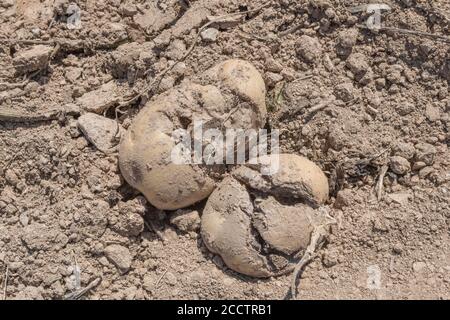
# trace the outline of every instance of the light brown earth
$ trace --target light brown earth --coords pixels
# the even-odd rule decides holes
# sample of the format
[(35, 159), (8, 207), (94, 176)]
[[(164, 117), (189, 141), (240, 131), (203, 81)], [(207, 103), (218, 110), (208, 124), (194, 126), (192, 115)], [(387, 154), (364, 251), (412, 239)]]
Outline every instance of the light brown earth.
[[(69, 1), (5, 0), (0, 3), (0, 289), (0, 299), (6, 282), (6, 299), (59, 299), (74, 291), (78, 267), (83, 288), (99, 277), (102, 282), (82, 297), (92, 299), (283, 299), (291, 283), (291, 274), (262, 280), (244, 276), (227, 269), (220, 257), (211, 253), (201, 240), (199, 225), (205, 201), (177, 212), (157, 210), (125, 182), (119, 171), (117, 153), (109, 149), (118, 137), (108, 121), (108, 141), (92, 131), (90, 142), (76, 124), (80, 113), (93, 112), (118, 121), (125, 131), (146, 100), (198, 75), (225, 59), (238, 58), (251, 62), (262, 73), (267, 89), (268, 127), (282, 130), (281, 151), (301, 155), (315, 162), (326, 173), (330, 186), (329, 212), (338, 222), (324, 247), (303, 272), (299, 286), (299, 299), (450, 299), (450, 43), (444, 39), (385, 31), (376, 33), (357, 27), (365, 22), (367, 15), (348, 11), (358, 1), (305, 1), (291, 0), (269, 1), (262, 9), (216, 22), (203, 32), (189, 56), (160, 78), (159, 73), (185, 56), (208, 17), (256, 9), (265, 1), (211, 0), (134, 0), (76, 1), (81, 9), (82, 28), (69, 31), (65, 14)], [(384, 25), (450, 37), (450, 3), (446, 0), (385, 0), (393, 11), (383, 13)], [(380, 201), (374, 191), (384, 164), (387, 168)]]

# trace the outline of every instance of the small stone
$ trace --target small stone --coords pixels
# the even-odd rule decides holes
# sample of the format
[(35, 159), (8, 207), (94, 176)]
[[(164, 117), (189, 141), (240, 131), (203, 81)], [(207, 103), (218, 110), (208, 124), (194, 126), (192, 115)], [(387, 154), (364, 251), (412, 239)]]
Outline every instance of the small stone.
[(413, 112), (415, 108), (413, 104), (409, 103), (401, 103), (397, 105), (396, 108), (397, 113), (401, 116), (406, 116)]
[(42, 224), (35, 223), (26, 226), (23, 232), (22, 239), (27, 247), (31, 250), (49, 250), (55, 243), (59, 248), (63, 247), (68, 243), (68, 239), (65, 235), (60, 233), (55, 229), (50, 228)]
[(422, 273), (425, 269), (427, 267), (425, 262), (414, 262), (413, 265), (413, 271), (417, 273)]
[(393, 245), (392, 249), (395, 254), (402, 254), (403, 252), (403, 246), (399, 243), (397, 243)]
[(355, 53), (351, 55), (350, 55), (346, 62), (346, 66), (355, 74), (365, 74), (370, 67), (367, 61), (367, 59), (365, 55), (361, 53)]
[(434, 146), (427, 143), (419, 143), (415, 145), (416, 152), (415, 157), (416, 162), (417, 161), (423, 162), (427, 165), (432, 165), (434, 161), (434, 157), (436, 153), (436, 149)]
[(167, 283), (172, 286), (176, 285), (177, 283), (177, 279), (175, 275), (171, 272), (167, 272), (165, 276), (166, 283)]
[(144, 229), (144, 222), (143, 215), (145, 211), (145, 207), (140, 204), (138, 200), (134, 199), (126, 202), (119, 202), (118, 206), (120, 211), (116, 213), (109, 216), (108, 221), (111, 229), (119, 234), (123, 236), (138, 236)]
[(198, 211), (194, 210), (193, 211), (185, 210), (178, 210), (174, 212), (176, 213), (171, 214), (170, 219), (170, 223), (174, 225), (181, 231), (185, 232), (194, 231), (198, 231), (200, 227), (200, 221), (201, 223), (200, 217)]
[(17, 294), (14, 298), (16, 300), (43, 300), (42, 292), (44, 291), (42, 287), (27, 286), (21, 290)]
[(13, 186), (16, 186), (20, 181), (20, 180), (17, 175), (12, 169), (7, 169), (5, 173), (5, 178), (8, 183)]
[(390, 167), (393, 172), (400, 175), (403, 175), (411, 171), (411, 167), (409, 161), (406, 159), (400, 156), (394, 156), (390, 158)]
[(116, 137), (120, 135), (120, 126), (118, 131), (118, 126), (117, 122), (111, 119), (92, 113), (87, 113), (79, 117), (77, 125), (80, 130), (84, 135), (88, 141), (92, 143), (97, 149), (102, 150), (106, 150), (110, 149), (114, 147), (116, 143), (114, 142)]
[(341, 31), (338, 35), (336, 49), (337, 55), (343, 57), (345, 57), (351, 54), (352, 50), (355, 45), (357, 40), (358, 34), (359, 33), (357, 29), (348, 29)]
[(386, 79), (384, 78), (379, 78), (375, 80), (375, 84), (378, 89), (381, 89), (385, 87), (386, 85)]
[(315, 38), (306, 35), (302, 35), (299, 39), (296, 44), (296, 48), (297, 54), (307, 62), (312, 63), (316, 61), (321, 58), (322, 52), (322, 47), (319, 41)]
[(204, 41), (213, 42), (215, 42), (220, 31), (214, 28), (208, 28), (201, 32), (201, 36)]
[(65, 78), (71, 83), (75, 83), (77, 79), (78, 79), (81, 77), (83, 69), (82, 68), (72, 67), (67, 67), (64, 72), (65, 72)]
[(322, 261), (325, 267), (329, 268), (335, 266), (338, 262), (338, 254), (336, 251), (332, 250), (328, 250), (323, 254)]
[(265, 62), (265, 66), (267, 71), (272, 72), (279, 73), (283, 70), (283, 66), (273, 58), (267, 58)]
[(341, 209), (345, 207), (350, 205), (352, 201), (353, 197), (353, 192), (349, 189), (345, 189), (341, 190), (337, 193), (336, 200), (334, 204), (334, 207), (338, 209)]
[(429, 121), (434, 122), (440, 119), (440, 113), (439, 108), (431, 105), (427, 105), (426, 108), (425, 113), (426, 117)]
[(17, 53), (13, 60), (13, 64), (18, 74), (23, 74), (39, 70), (44, 68), (47, 66), (48, 60), (53, 49), (51, 46), (40, 45), (36, 45), (24, 51), (21, 51)]
[(13, 0), (3, 0), (0, 4), (1, 7), (6, 8), (14, 6), (15, 1)]
[(426, 163), (424, 162), (419, 161), (414, 163), (412, 168), (414, 171), (418, 171), (423, 168), (426, 167)]
[(283, 80), (283, 76), (281, 74), (270, 72), (266, 72), (265, 74), (265, 78), (267, 86), (269, 87), (273, 87), (279, 82)]
[(406, 206), (408, 203), (413, 197), (413, 196), (411, 193), (407, 192), (401, 192), (397, 193), (389, 194), (388, 197), (393, 201), (403, 206)]
[(424, 178), (431, 174), (434, 170), (434, 168), (429, 166), (422, 168), (419, 172), (419, 176), (420, 178)]
[(394, 155), (396, 156), (400, 156), (409, 160), (413, 158), (415, 153), (415, 149), (413, 144), (411, 143), (399, 142), (395, 144), (394, 143), (392, 150)]
[(343, 48), (351, 49), (356, 43), (359, 32), (356, 28), (352, 28), (354, 29), (348, 29), (341, 31), (338, 35), (338, 40), (337, 38), (338, 45), (342, 47)]
[(19, 217), (19, 220), (23, 227), (27, 226), (29, 222), (29, 218), (27, 213), (25, 212), (23, 213), (21, 213)]
[(185, 55), (186, 51), (186, 45), (184, 41), (180, 39), (175, 39), (175, 40), (171, 42), (166, 51), (165, 54), (166, 57), (172, 60), (179, 60)]
[(135, 15), (138, 11), (136, 6), (135, 4), (130, 2), (126, 2), (121, 5), (119, 9), (122, 15), (124, 16), (131, 17)]
[(127, 272), (130, 269), (132, 260), (131, 254), (129, 250), (125, 247), (121, 246), (122, 245), (112, 244), (114, 245), (110, 245), (105, 248), (105, 255), (109, 261), (115, 265), (119, 270), (122, 274)]
[(76, 103), (84, 110), (88, 112), (92, 112), (100, 114), (104, 112), (108, 108), (118, 103), (119, 99), (117, 95), (117, 86), (114, 81), (110, 81), (99, 88), (86, 93), (81, 96), (82, 97), (77, 98)]
[(334, 91), (336, 97), (341, 100), (345, 102), (348, 102), (354, 99), (354, 88), (352, 83), (345, 83), (337, 85)]

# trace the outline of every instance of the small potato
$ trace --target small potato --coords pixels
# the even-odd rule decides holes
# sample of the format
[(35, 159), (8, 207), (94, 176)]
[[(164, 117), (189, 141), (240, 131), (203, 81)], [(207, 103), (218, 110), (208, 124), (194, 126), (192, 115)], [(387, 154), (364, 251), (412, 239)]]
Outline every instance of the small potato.
[(255, 277), (267, 277), (290, 272), (294, 265), (294, 255), (301, 253), (307, 248), (313, 229), (320, 221), (320, 214), (316, 208), (328, 199), (328, 184), (326, 176), (314, 163), (300, 156), (282, 153), (279, 157), (279, 170), (271, 175), (264, 176), (257, 170), (274, 160), (275, 155), (266, 156), (259, 159), (260, 165), (249, 165), (239, 167), (217, 187), (210, 196), (203, 212), (201, 230), (203, 240), (210, 251), (220, 255), (228, 267), (238, 272)]
[(152, 205), (162, 210), (174, 210), (189, 206), (207, 197), (215, 187), (217, 173), (225, 171), (225, 165), (211, 166), (188, 164), (177, 164), (172, 161), (171, 153), (177, 143), (173, 135), (177, 129), (184, 129), (193, 136), (194, 122), (200, 120), (210, 128), (226, 128), (259, 129), (266, 121), (265, 88), (260, 74), (250, 63), (239, 60), (231, 60), (220, 64), (206, 72), (204, 77), (194, 82), (188, 82), (171, 89), (149, 101), (135, 118), (120, 144), (119, 155), (119, 163), (122, 175), (129, 184), (143, 193)]

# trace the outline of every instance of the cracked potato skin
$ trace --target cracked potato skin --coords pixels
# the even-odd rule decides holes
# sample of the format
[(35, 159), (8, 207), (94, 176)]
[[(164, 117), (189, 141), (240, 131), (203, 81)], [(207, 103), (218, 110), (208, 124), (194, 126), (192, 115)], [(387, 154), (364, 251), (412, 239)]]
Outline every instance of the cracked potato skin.
[[(294, 255), (305, 250), (309, 243), (311, 234), (315, 224), (316, 206), (325, 202), (328, 197), (328, 182), (326, 177), (319, 167), (307, 159), (296, 155), (282, 154), (279, 157), (279, 171), (269, 176), (263, 176), (255, 169), (255, 165), (249, 165), (238, 168), (230, 176), (223, 180), (219, 186), (210, 196), (203, 211), (201, 231), (203, 241), (210, 251), (221, 256), (227, 266), (240, 273), (255, 277), (266, 277), (291, 272)], [(260, 158), (260, 162), (267, 162), (273, 155)]]

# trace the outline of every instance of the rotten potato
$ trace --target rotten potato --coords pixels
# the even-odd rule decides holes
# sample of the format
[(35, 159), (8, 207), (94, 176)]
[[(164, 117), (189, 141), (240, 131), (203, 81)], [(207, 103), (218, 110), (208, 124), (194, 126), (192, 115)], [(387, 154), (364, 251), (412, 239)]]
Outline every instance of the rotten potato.
[(240, 60), (228, 60), (212, 68), (196, 79), (184, 83), (167, 91), (148, 102), (135, 118), (121, 142), (119, 150), (119, 163), (122, 175), (129, 184), (143, 193), (152, 205), (162, 210), (175, 210), (191, 205), (207, 197), (213, 190), (225, 166), (207, 166), (202, 163), (185, 161), (181, 164), (173, 162), (173, 150), (179, 143), (176, 132), (183, 130), (193, 136), (194, 126), (199, 120), (206, 128), (225, 128), (258, 129), (264, 125), (266, 120), (265, 91), (264, 81), (258, 71), (250, 63)]
[[(210, 251), (221, 256), (228, 267), (242, 274), (257, 277), (267, 277), (286, 273), (292, 271), (298, 258), (307, 249), (314, 228), (322, 223), (324, 218), (318, 209), (328, 198), (328, 180), (320, 168), (309, 160), (300, 156), (289, 154), (262, 156), (256, 165), (239, 166), (229, 177), (225, 178), (209, 197), (202, 215), (201, 233), (204, 242)], [(278, 169), (270, 175), (262, 174), (264, 167), (272, 165), (276, 160)]]

